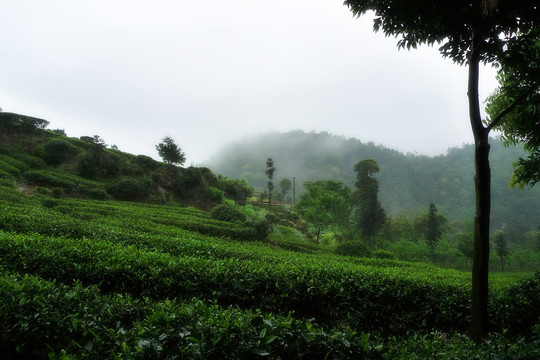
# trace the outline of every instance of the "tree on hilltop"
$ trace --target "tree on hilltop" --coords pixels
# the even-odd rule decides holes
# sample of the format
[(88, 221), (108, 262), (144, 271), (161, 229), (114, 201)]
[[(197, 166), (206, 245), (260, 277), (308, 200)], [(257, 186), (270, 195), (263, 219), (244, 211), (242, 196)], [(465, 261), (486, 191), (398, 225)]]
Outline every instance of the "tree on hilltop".
[(180, 147), (176, 144), (172, 138), (167, 136), (162, 139), (162, 142), (155, 146), (161, 158), (168, 164), (170, 165), (179, 164), (181, 167), (185, 162), (186, 158)]
[(440, 44), (439, 50), (443, 57), (449, 58), (458, 64), (468, 66), (468, 82), (469, 118), (475, 142), (475, 184), (476, 200), (474, 256), (473, 263), (471, 317), (471, 337), (478, 342), (488, 334), (488, 282), (491, 194), (491, 174), (489, 164), (489, 132), (506, 120), (505, 116), (518, 105), (524, 103), (531, 89), (527, 88), (517, 95), (508, 106), (495, 116), (491, 116), (485, 124), (481, 119), (478, 89), (480, 63), (498, 65), (504, 65), (507, 60), (528, 49), (524, 44), (530, 41), (530, 34), (537, 31), (540, 25), (540, 0), (514, 0), (510, 1), (482, 0), (434, 0), (427, 2), (423, 0), (346, 0), (345, 3), (356, 16), (360, 16), (368, 11), (374, 11), (374, 29), (399, 38), (397, 47), (410, 49), (422, 44)]

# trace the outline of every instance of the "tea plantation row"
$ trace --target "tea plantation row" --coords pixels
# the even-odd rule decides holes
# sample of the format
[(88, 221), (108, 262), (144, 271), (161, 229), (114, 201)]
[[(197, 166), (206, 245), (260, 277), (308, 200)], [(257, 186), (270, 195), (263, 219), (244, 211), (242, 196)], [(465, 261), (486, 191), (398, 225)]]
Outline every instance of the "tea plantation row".
[(463, 335), (469, 327), (470, 274), (423, 265), (386, 260), (350, 258), (327, 254), (309, 254), (286, 251), (268, 243), (259, 242), (248, 226), (214, 220), (205, 212), (191, 208), (82, 200), (64, 200), (19, 194), (13, 187), (0, 186), (2, 209), (0, 216), (0, 328), (2, 332), (0, 351), (14, 358), (232, 358), (399, 358), (459, 358), (536, 358), (539, 353), (540, 275), (515, 283), (502, 276), (492, 277), (490, 312), (495, 334), (479, 347)]

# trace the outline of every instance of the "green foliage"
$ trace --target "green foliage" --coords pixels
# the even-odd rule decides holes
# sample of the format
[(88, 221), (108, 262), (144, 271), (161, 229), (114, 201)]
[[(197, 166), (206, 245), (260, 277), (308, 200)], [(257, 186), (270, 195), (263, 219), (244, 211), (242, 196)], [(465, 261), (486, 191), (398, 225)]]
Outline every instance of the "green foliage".
[(540, 71), (537, 65), (540, 61), (540, 43), (539, 39), (540, 27), (536, 26), (527, 33), (520, 34), (519, 41), (513, 40), (516, 51), (510, 51), (503, 59), (497, 78), (500, 86), (487, 99), (488, 104), (486, 110), (490, 122), (494, 121), (498, 130), (502, 132), (501, 136), (506, 145), (515, 145), (522, 144), (528, 156), (521, 157), (514, 164), (514, 171), (511, 184), (521, 187), (528, 185), (532, 186), (540, 180), (539, 166), (540, 162), (540, 140), (537, 129), (538, 119), (540, 112)]
[(143, 199), (147, 197), (149, 193), (151, 185), (151, 181), (145, 178), (139, 179), (131, 178), (122, 178), (109, 185), (107, 189), (110, 194), (119, 199), (124, 200), (132, 200)]
[(420, 242), (418, 243), (406, 240), (401, 240), (391, 245), (390, 250), (393, 254), (394, 253), (399, 260), (410, 261), (422, 261), (427, 260), (430, 254), (429, 248), (425, 242)]
[(493, 238), (494, 240), (496, 253), (501, 259), (501, 271), (504, 271), (504, 259), (509, 253), (509, 248), (508, 250), (506, 239), (503, 231), (499, 230), (498, 230), (493, 234)]
[[(31, 155), (26, 152), (22, 151), (18, 146), (5, 143), (0, 143), (0, 154), (5, 155), (1, 158), (11, 164), (11, 162), (8, 158), (19, 161), (25, 164), (25, 170), (29, 168), (36, 169), (40, 169), (46, 166), (44, 160)], [(14, 164), (16, 167), (18, 166)]]
[(224, 221), (241, 223), (245, 221), (246, 217), (243, 212), (238, 209), (234, 206), (227, 204), (222, 204), (212, 209), (211, 213), (211, 217), (214, 219)]
[(266, 162), (266, 168), (265, 173), (268, 179), (267, 187), (268, 189), (268, 200), (269, 208), (271, 207), (272, 201), (272, 194), (274, 186), (273, 181), (274, 172), (275, 172), (274, 162), (272, 158), (268, 158)]
[(52, 139), (46, 143), (43, 147), (43, 157), (47, 164), (55, 166), (61, 163), (70, 156), (76, 155), (80, 150), (69, 142), (63, 139)]
[[(494, 301), (494, 322), (499, 328), (499, 330), (505, 329), (514, 334), (531, 335), (531, 332), (540, 331), (540, 321), (538, 313), (538, 309), (540, 309), (540, 298), (538, 295), (540, 292), (540, 272), (536, 272), (533, 276), (513, 284), (498, 298)], [(540, 332), (535, 335), (540, 336)]]
[(183, 165), (186, 159), (185, 155), (171, 137), (167, 136), (162, 139), (162, 142), (156, 145), (156, 149), (159, 155), (167, 164), (171, 165), (178, 164), (181, 166)]
[(136, 155), (134, 159), (135, 164), (136, 164), (144, 171), (151, 171), (156, 170), (159, 168), (159, 164), (157, 161), (150, 157), (145, 155)]
[(307, 182), (303, 184), (307, 191), (301, 195), (300, 200), (295, 206), (295, 210), (316, 227), (318, 232), (332, 225), (342, 227), (344, 230), (348, 228), (351, 209), (350, 200), (351, 202), (351, 190), (346, 186), (341, 183), (330, 181), (318, 181), (316, 182)]
[(29, 170), (24, 173), (25, 180), (30, 184), (61, 188), (66, 191), (76, 192), (78, 193), (87, 194), (97, 190), (104, 190), (101, 184), (93, 181), (89, 180), (67, 173), (63, 173), (51, 170)]
[(226, 197), (233, 200), (241, 203), (245, 203), (247, 201), (248, 197), (252, 196), (254, 191), (252, 187), (248, 185), (246, 181), (242, 179), (241, 180), (235, 179), (230, 179), (222, 175), (218, 175), (218, 184), (219, 188), (223, 191)]
[(0, 129), (5, 133), (17, 133), (30, 134), (36, 132), (37, 130), (44, 129), (48, 126), (49, 122), (45, 120), (28, 116), (7, 112), (0, 112)]
[(355, 166), (354, 169), (357, 174), (355, 186), (356, 189), (353, 195), (354, 201), (356, 208), (354, 216), (356, 227), (361, 233), (362, 237), (369, 241), (382, 229), (386, 220), (386, 213), (379, 202), (378, 197), (379, 185), (378, 181), (374, 176), (380, 169), (379, 165), (373, 159), (367, 159), (358, 162)]
[(223, 201), (224, 197), (224, 192), (214, 187), (207, 187), (205, 190), (206, 197), (211, 200), (214, 201), (220, 202)]
[(371, 257), (372, 253), (366, 244), (358, 240), (351, 240), (342, 242), (337, 246), (335, 250), (336, 254), (348, 256), (363, 257)]
[(291, 189), (292, 184), (290, 180), (287, 178), (285, 178), (280, 181), (279, 186), (281, 190), (281, 197), (284, 202), (286, 197), (287, 192)]
[(389, 251), (380, 249), (378, 249), (373, 251), (372, 255), (374, 258), (383, 259), (395, 259), (395, 257), (393, 253)]

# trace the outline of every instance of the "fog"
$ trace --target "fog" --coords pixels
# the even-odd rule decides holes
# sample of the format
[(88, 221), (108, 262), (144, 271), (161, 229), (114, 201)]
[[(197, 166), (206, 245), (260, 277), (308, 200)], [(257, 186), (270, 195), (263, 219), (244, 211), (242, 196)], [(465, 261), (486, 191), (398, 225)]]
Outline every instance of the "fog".
[[(314, 0), (148, 1), (113, 1), (24, 0), (4, 3), (0, 34), (0, 107), (4, 110), (48, 119), (52, 129), (64, 129), (69, 136), (99, 135), (110, 145), (115, 145), (124, 151), (158, 157), (154, 146), (166, 135), (173, 137), (186, 154), (187, 165), (204, 161), (219, 151), (224, 144), (267, 131), (322, 131), (383, 145), (404, 152), (432, 155), (444, 153), (448, 148), (472, 141), (467, 108), (467, 71), (440, 56), (437, 49), (425, 47), (410, 52), (397, 50), (395, 39), (373, 33), (370, 16), (355, 19), (341, 1)], [(483, 69), (481, 81), (481, 98), (485, 98), (496, 86), (494, 69)]]

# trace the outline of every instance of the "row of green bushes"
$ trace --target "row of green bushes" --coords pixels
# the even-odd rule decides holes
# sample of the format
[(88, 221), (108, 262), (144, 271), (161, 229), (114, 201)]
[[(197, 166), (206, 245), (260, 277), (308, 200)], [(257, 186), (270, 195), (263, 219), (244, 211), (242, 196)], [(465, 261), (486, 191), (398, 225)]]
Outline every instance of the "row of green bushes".
[(378, 359), (446, 358), (459, 359), (533, 359), (540, 355), (538, 343), (531, 343), (522, 338), (510, 342), (505, 338), (495, 335), (479, 346), (463, 336), (440, 333), (425, 334), (413, 333), (404, 338), (396, 337), (385, 340), (347, 329), (326, 331), (309, 321), (300, 321), (287, 316), (276, 316), (254, 311), (247, 311), (232, 307), (224, 308), (197, 300), (182, 303), (175, 301), (153, 302), (147, 299), (135, 299), (121, 294), (101, 295), (96, 287), (85, 287), (78, 283), (68, 286), (42, 280), (36, 277), (4, 274), (0, 278), (0, 312), (7, 315), (0, 318), (3, 333), (0, 348), (6, 359), (29, 357), (37, 359), (77, 358), (102, 359), (108, 358), (155, 359), (185, 358), (194, 359), (245, 359), (265, 357), (275, 359), (346, 359), (355, 358)]
[[(401, 334), (409, 330), (423, 330), (436, 329), (447, 332), (468, 329), (469, 301), (470, 288), (464, 281), (459, 285), (449, 276), (451, 272), (440, 270), (438, 277), (435, 273), (418, 275), (414, 268), (383, 269), (317, 261), (312, 262), (291, 260), (285, 257), (279, 262), (267, 263), (263, 261), (231, 258), (219, 260), (196, 257), (182, 257), (103, 240), (58, 238), (0, 233), (0, 247), (2, 266), (14, 272), (27, 272), (66, 283), (77, 280), (86, 285), (98, 284), (102, 291), (128, 293), (138, 297), (145, 296), (156, 299), (197, 297), (217, 300), (220, 304), (262, 309), (277, 313), (293, 312), (301, 318), (313, 318), (328, 328), (344, 322), (354, 329), (391, 334)], [(539, 315), (540, 303), (537, 293), (540, 283), (540, 276), (525, 285), (521, 284), (512, 289), (511, 297), (523, 289), (519, 303), (499, 294), (493, 293), (492, 318), (499, 328), (507, 328), (516, 333), (520, 331), (530, 332)]]
[[(177, 234), (179, 229), (186, 230), (210, 236), (231, 238), (238, 240), (265, 240), (266, 228), (260, 230), (258, 222), (238, 224), (210, 219), (208, 217), (180, 216), (172, 222), (167, 219), (161, 219), (146, 211), (147, 217), (143, 216), (132, 218), (126, 213), (118, 213), (116, 217), (111, 214), (105, 214), (98, 217), (85, 213), (75, 216), (69, 206), (63, 204), (63, 200), (56, 200), (44, 198), (42, 204), (46, 207), (36, 206), (28, 208), (21, 208), (10, 206), (6, 207), (0, 217), (0, 229), (4, 229), (19, 232), (35, 232), (47, 235), (53, 235), (68, 236), (76, 238), (87, 237), (95, 237), (124, 238), (128, 236), (137, 236), (137, 232), (168, 233), (173, 236)], [(128, 232), (125, 237), (122, 232)]]
[(532, 339), (521, 337), (510, 340), (500, 335), (491, 335), (484, 343), (476, 344), (466, 336), (441, 332), (423, 333), (408, 332), (405, 337), (392, 337), (385, 339), (353, 331), (349, 328), (326, 330), (307, 320), (294, 319), (289, 315), (278, 316), (251, 310), (242, 310), (237, 307), (221, 307), (214, 303), (193, 299), (183, 303), (177, 300), (153, 301), (147, 298), (138, 299), (119, 293), (103, 295), (96, 286), (84, 286), (79, 282), (67, 285), (44, 280), (36, 276), (12, 274), (0, 268), (0, 326), (3, 330), (0, 337), (0, 351), (5, 360), (25, 358), (40, 359), (252, 359), (264, 357), (272, 359), (451, 359), (537, 359), (540, 355), (540, 345), (537, 337)]

